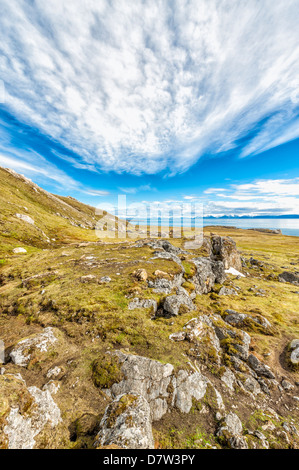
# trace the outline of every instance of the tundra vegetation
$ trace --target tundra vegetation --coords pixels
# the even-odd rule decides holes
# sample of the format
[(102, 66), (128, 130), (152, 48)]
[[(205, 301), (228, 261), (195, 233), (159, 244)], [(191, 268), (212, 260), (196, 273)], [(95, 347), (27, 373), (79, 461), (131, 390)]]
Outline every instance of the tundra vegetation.
[[(5, 344), (4, 363), (0, 365), (0, 448), (170, 448), (179, 449), (228, 448), (299, 448), (299, 442), (299, 316), (299, 238), (274, 233), (206, 226), (204, 244), (199, 250), (186, 250), (184, 239), (149, 239), (146, 234), (139, 240), (98, 239), (95, 232), (98, 218), (94, 209), (73, 199), (50, 194), (11, 170), (0, 169), (0, 338)], [(224, 273), (231, 266), (244, 275)]]

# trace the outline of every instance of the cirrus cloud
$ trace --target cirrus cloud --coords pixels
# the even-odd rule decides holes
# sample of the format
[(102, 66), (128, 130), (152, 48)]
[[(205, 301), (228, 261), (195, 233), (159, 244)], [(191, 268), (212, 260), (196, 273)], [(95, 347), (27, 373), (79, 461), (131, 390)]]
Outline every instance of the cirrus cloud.
[(298, 23), (299, 5), (297, 0), (250, 0), (245, 3), (238, 0), (149, 0), (130, 2), (124, 0), (50, 1), (1, 0), (3, 12), (0, 18), (1, 79), (5, 82), (5, 105), (16, 118), (34, 127), (78, 155), (77, 167), (141, 174), (151, 174), (166, 170), (172, 174), (187, 170), (205, 153), (216, 153), (240, 147), (240, 141), (254, 129), (258, 129), (255, 136), (241, 145), (239, 152), (242, 157), (254, 154), (299, 137), (298, 115), (299, 37)]

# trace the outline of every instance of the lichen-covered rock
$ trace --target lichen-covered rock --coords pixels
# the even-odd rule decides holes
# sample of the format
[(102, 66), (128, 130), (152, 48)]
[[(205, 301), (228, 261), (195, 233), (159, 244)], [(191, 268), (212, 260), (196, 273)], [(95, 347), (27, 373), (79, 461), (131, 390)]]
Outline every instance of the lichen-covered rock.
[(242, 269), (242, 263), (241, 258), (236, 246), (235, 242), (229, 237), (223, 237), (215, 235), (211, 237), (212, 251), (212, 258), (222, 261), (226, 270), (232, 267), (239, 271), (243, 270)]
[(146, 308), (144, 309), (151, 308), (153, 311), (153, 313), (156, 313), (157, 309), (157, 302), (153, 299), (140, 299), (136, 297), (129, 303), (128, 308), (130, 310), (141, 308)]
[(200, 258), (196, 258), (192, 260), (197, 269), (195, 276), (190, 279), (195, 286), (197, 294), (205, 294), (210, 293), (216, 281), (216, 276), (213, 270), (213, 264), (211, 260), (207, 258), (202, 257)]
[(224, 440), (225, 443), (230, 447), (234, 449), (247, 449), (248, 447), (247, 443), (242, 434), (243, 428), (242, 423), (238, 416), (234, 413), (230, 411), (223, 419), (220, 424), (220, 426), (217, 432), (217, 435)]
[(117, 351), (112, 354), (119, 359), (123, 379), (111, 386), (110, 391), (112, 398), (115, 398), (119, 395), (126, 393), (133, 393), (143, 396), (148, 402), (150, 406), (152, 419), (159, 420), (167, 411), (168, 406), (167, 403), (170, 397), (169, 387), (174, 369), (171, 364), (163, 364), (145, 357), (127, 354)]
[(245, 389), (246, 390), (254, 395), (261, 393), (261, 389), (260, 385), (257, 380), (256, 380), (251, 376), (247, 376), (243, 384), (243, 386)]
[(237, 291), (235, 289), (226, 287), (227, 286), (223, 286), (223, 288), (222, 286), (218, 293), (219, 296), (232, 295), (236, 295), (234, 296), (238, 295)]
[(272, 334), (272, 326), (270, 322), (266, 318), (261, 315), (250, 315), (242, 313), (237, 312), (233, 310), (226, 310), (227, 316), (223, 319), (231, 325), (238, 328), (247, 328), (252, 329), (257, 328), (263, 332), (267, 334)]
[[(111, 354), (119, 359), (121, 366), (122, 379), (112, 385), (106, 392), (113, 399), (123, 394), (134, 394), (143, 396), (149, 404), (151, 412), (151, 417), (153, 421), (159, 420), (172, 407), (177, 407), (182, 413), (189, 413), (192, 406), (193, 399), (198, 400), (202, 399), (206, 393), (208, 384), (212, 386), (210, 382), (200, 371), (189, 372), (182, 369), (175, 374), (174, 367), (170, 364), (163, 364), (145, 357), (131, 355), (117, 351)], [(219, 408), (223, 408), (223, 402), (220, 394), (212, 387), (215, 395), (215, 400)]]
[(251, 341), (251, 337), (245, 331), (235, 329), (231, 327), (226, 327), (224, 321), (216, 316), (214, 316), (213, 325), (215, 329), (216, 334), (220, 341), (222, 347), (229, 355), (238, 357), (243, 360), (247, 360), (249, 352), (249, 348)]
[(152, 433), (151, 420), (151, 411), (148, 403), (143, 396), (132, 394), (123, 394), (116, 397), (114, 401), (107, 407), (103, 418), (100, 424), (100, 430), (97, 436), (95, 445), (98, 447), (114, 444), (122, 448), (133, 449), (154, 449), (154, 441)]
[(175, 390), (174, 399), (174, 404), (181, 412), (185, 413), (189, 413), (192, 407), (192, 403), (193, 399), (200, 400), (204, 397), (206, 393), (209, 380), (199, 372), (195, 372), (190, 374), (184, 370), (180, 370), (177, 375), (173, 382), (173, 386)]
[(149, 280), (148, 283), (148, 287), (152, 289), (155, 293), (159, 293), (170, 294), (172, 290), (173, 289), (179, 287), (182, 283), (184, 279), (183, 278), (183, 273), (180, 273), (170, 277), (171, 276), (162, 277), (158, 276), (153, 280)]
[(236, 382), (236, 378), (232, 371), (228, 368), (225, 368), (225, 370), (223, 374), (221, 376), (221, 381), (232, 391), (234, 391), (234, 386)]
[(26, 367), (30, 361), (34, 353), (40, 356), (47, 354), (50, 348), (54, 346), (54, 344), (58, 342), (59, 332), (51, 327), (47, 327), (42, 332), (31, 336), (18, 342), (13, 348), (10, 353), (10, 357), (13, 363), (22, 367)]
[(195, 307), (193, 303), (186, 290), (182, 287), (177, 289), (177, 294), (166, 297), (166, 298), (163, 304), (163, 313), (162, 315), (166, 317), (177, 316), (180, 312), (181, 307), (183, 306), (189, 310), (195, 310)]
[(53, 428), (61, 422), (60, 410), (54, 401), (49, 390), (42, 391), (36, 387), (27, 387), (25, 382), (20, 375), (5, 374), (0, 377), (0, 394), (1, 398), (0, 407), (0, 448), (17, 449), (33, 449), (36, 443), (35, 439), (42, 430), (48, 425)]
[(151, 259), (166, 259), (171, 260), (178, 264), (183, 272), (184, 272), (184, 269), (182, 263), (180, 259), (176, 254), (164, 251), (156, 251), (155, 250), (154, 255)]

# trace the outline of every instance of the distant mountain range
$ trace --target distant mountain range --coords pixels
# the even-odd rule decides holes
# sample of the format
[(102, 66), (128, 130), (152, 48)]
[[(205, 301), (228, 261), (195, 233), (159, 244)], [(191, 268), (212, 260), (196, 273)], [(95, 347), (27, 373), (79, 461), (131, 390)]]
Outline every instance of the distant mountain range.
[(285, 215), (271, 216), (263, 216), (265, 215), (257, 216), (232, 216), (234, 215), (228, 216), (223, 216), (219, 217), (213, 216), (204, 216), (204, 219), (237, 219), (235, 220), (242, 219), (299, 219), (299, 215), (289, 214)]

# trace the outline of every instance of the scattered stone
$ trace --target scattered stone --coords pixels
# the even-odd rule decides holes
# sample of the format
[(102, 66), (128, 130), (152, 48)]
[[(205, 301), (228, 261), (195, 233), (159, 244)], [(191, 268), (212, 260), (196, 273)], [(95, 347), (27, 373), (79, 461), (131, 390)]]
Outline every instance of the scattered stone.
[(294, 385), (293, 385), (288, 381), (285, 379), (283, 381), (282, 379), (281, 386), (282, 386), (284, 390), (289, 391), (293, 389), (294, 389)]
[(22, 253), (27, 253), (27, 250), (26, 249), (21, 247), (16, 247), (18, 248), (14, 248), (13, 251), (12, 249), (13, 253), (17, 254)]
[(100, 278), (100, 282), (103, 283), (107, 283), (111, 282), (111, 278), (108, 276), (104, 276)]
[(237, 296), (238, 294), (236, 290), (235, 289), (231, 289), (224, 286), (219, 290), (218, 295), (221, 296), (229, 295), (233, 295)]
[(140, 299), (136, 297), (129, 303), (128, 308), (130, 310), (141, 308), (152, 308), (154, 315), (157, 311), (157, 302), (153, 299)]
[(33, 219), (27, 215), (21, 214), (17, 214), (19, 213), (15, 214), (16, 217), (22, 220), (27, 223), (32, 224), (30, 225), (35, 225), (35, 223)]
[(299, 363), (299, 339), (294, 339), (296, 340), (292, 340), (288, 348), (290, 352), (290, 361), (292, 365), (297, 367)]
[(148, 277), (147, 271), (144, 269), (139, 269), (133, 272), (133, 276), (139, 281), (146, 281)]
[(63, 370), (59, 367), (58, 366), (54, 367), (48, 370), (47, 374), (46, 375), (47, 379), (48, 377), (49, 379), (58, 377), (62, 371)]

